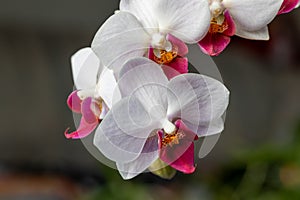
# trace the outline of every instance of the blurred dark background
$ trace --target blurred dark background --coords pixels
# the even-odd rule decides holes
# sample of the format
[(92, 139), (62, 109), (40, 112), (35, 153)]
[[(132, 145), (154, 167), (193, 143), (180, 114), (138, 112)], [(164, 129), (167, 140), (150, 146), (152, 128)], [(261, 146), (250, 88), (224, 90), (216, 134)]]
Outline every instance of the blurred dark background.
[(231, 102), (227, 113), (226, 128), (214, 149), (207, 157), (198, 161), (197, 171), (192, 175), (179, 174), (171, 181), (164, 181), (150, 174), (144, 174), (131, 181), (123, 181), (117, 172), (101, 164), (89, 154), (80, 141), (67, 141), (62, 134), (69, 125), (74, 128), (72, 115), (65, 103), (68, 95), (73, 89), (69, 57), (80, 48), (89, 46), (97, 29), (118, 7), (118, 0), (103, 1), (95, 0), (58, 0), (46, 1), (42, 0), (10, 1), (0, 0), (0, 92), (1, 127), (0, 132), (0, 200), (20, 200), (117, 199), (196, 199), (300, 199), (300, 95), (299, 91), (300, 81), (300, 11), (296, 10), (289, 14), (278, 16), (270, 26), (271, 40), (266, 42), (258, 41), (248, 41), (235, 37), (227, 49), (218, 57), (214, 59), (223, 77), (225, 83), (231, 92)]

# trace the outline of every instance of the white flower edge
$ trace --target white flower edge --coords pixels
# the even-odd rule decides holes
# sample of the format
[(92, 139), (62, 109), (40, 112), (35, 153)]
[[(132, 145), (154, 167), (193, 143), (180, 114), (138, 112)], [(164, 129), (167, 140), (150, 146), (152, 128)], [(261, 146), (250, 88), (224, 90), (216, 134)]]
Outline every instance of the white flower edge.
[(86, 47), (77, 51), (71, 58), (71, 64), (74, 83), (77, 90), (80, 90), (79, 95), (83, 98), (91, 96), (96, 99), (101, 98), (105, 103), (109, 110), (114, 103), (119, 101), (121, 97), (117, 86), (117, 82), (115, 77), (113, 71), (109, 69), (102, 65), (101, 61), (90, 47)]
[(196, 43), (202, 39), (205, 35), (208, 30), (211, 16), (208, 7), (208, 0), (180, 0), (182, 1), (174, 0), (150, 0), (152, 1), (144, 0), (120, 0), (120, 10), (129, 12), (136, 16), (143, 25), (143, 27), (152, 31), (152, 29), (162, 33), (167, 32), (173, 35), (183, 41), (183, 42), (191, 44)]
[(100, 69), (101, 72), (102, 64), (101, 66), (100, 61), (98, 58), (94, 53), (91, 48), (87, 47), (79, 50), (71, 57), (71, 65), (74, 84), (77, 89), (87, 89), (91, 88), (95, 86), (97, 82), (97, 75)]
[(244, 1), (236, 0), (223, 0), (223, 4), (226, 9), (228, 9), (235, 23), (237, 31), (237, 35), (244, 38), (248, 39), (261, 40), (268, 40), (269, 36), (267, 30), (267, 26), (276, 16), (282, 4), (283, 0), (242, 0)]

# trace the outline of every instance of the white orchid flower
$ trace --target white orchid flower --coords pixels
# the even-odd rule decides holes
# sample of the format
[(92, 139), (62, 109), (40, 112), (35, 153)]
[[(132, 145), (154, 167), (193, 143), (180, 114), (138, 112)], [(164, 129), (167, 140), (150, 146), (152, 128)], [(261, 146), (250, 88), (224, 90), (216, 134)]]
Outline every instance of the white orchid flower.
[(223, 130), (224, 124), (222, 117), (228, 104), (228, 97), (229, 93), (225, 86), (218, 81), (203, 75), (189, 73), (179, 75), (169, 80), (159, 65), (149, 59), (143, 58), (135, 58), (127, 62), (122, 68), (119, 78), (118, 85), (123, 99), (113, 106), (101, 123), (96, 131), (94, 139), (94, 145), (109, 159), (116, 162), (118, 170), (124, 179), (130, 179), (141, 173), (149, 167), (153, 162), (159, 158), (174, 168), (185, 173), (190, 173), (194, 171), (194, 151), (193, 140), (198, 137), (202, 137), (219, 133)]
[[(235, 35), (248, 39), (261, 40), (269, 40), (269, 35), (267, 25), (274, 19), (278, 12), (284, 0), (208, 0), (213, 19), (213, 21), (220, 21), (226, 11), (228, 11), (234, 22), (236, 30)], [(220, 28), (224, 29), (221, 22), (219, 22)], [(220, 31), (220, 29), (215, 29), (216, 31)]]
[(76, 90), (71, 93), (68, 98), (67, 103), (69, 107), (73, 112), (82, 114), (81, 122), (77, 130), (71, 133), (68, 133), (69, 128), (65, 132), (65, 136), (68, 138), (77, 139), (85, 137), (91, 133), (98, 125), (100, 121), (105, 115), (112, 106), (113, 102), (112, 101), (114, 94), (117, 99), (117, 93), (113, 93), (117, 83), (112, 71), (109, 69), (103, 66), (98, 58), (94, 53), (91, 48), (83, 48), (74, 54), (71, 59), (72, 72), (73, 76), (74, 83)]
[[(288, 12), (294, 7), (298, 0), (292, 0), (294, 1), (287, 0), (281, 7), (282, 0), (208, 0), (209, 4), (209, 8), (212, 16), (209, 30), (205, 37), (198, 43), (203, 52), (211, 56), (218, 56), (229, 44), (233, 35), (237, 35), (246, 39), (263, 40), (269, 40), (269, 35), (267, 26), (279, 12)], [(281, 9), (279, 11), (280, 5)]]
[(155, 58), (165, 64), (164, 59), (168, 62), (177, 56), (180, 50), (176, 45), (171, 42), (168, 38), (172, 36), (186, 43), (196, 43), (204, 37), (209, 27), (210, 17), (207, 0), (130, 0), (120, 0), (120, 10), (106, 21), (100, 28), (96, 34), (92, 43), (92, 48), (96, 54), (100, 57), (104, 65), (112, 69), (117, 75), (125, 62), (131, 58), (146, 56), (149, 48), (154, 48)]

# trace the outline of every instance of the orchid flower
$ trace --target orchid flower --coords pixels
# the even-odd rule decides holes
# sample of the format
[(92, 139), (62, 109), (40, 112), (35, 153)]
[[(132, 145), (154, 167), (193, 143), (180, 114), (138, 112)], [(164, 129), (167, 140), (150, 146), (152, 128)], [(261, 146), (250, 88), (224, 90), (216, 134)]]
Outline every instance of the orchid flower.
[(149, 166), (159, 158), (169, 165), (176, 169), (185, 173), (191, 173), (195, 170), (194, 161), (194, 149), (193, 142), (196, 138), (220, 133), (224, 127), (224, 123), (222, 117), (228, 104), (228, 97), (229, 93), (225, 86), (218, 81), (203, 75), (195, 74), (191, 73), (178, 75), (169, 80), (160, 66), (156, 63), (146, 58), (135, 58), (126, 62), (119, 74), (118, 87), (123, 98), (112, 107), (97, 129), (94, 138), (94, 144), (104, 156), (115, 162), (120, 173), (124, 179), (128, 179), (132, 178), (146, 170)]
[(278, 13), (279, 14), (284, 14), (290, 12), (294, 9), (298, 7), (299, 7), (300, 1), (300, 0), (284, 0), (282, 4)]
[[(96, 54), (100, 57), (104, 65), (114, 70), (117, 75), (120, 72), (121, 68), (126, 61), (132, 58), (139, 57), (148, 57), (148, 50), (153, 47), (154, 60), (161, 64), (168, 64), (179, 56), (185, 57), (181, 54), (186, 52), (186, 47), (181, 44), (184, 43), (191, 44), (196, 43), (204, 37), (209, 27), (210, 15), (209, 10), (207, 10), (208, 4), (207, 0), (150, 0), (120, 0), (120, 10), (108, 19), (100, 28), (96, 34), (92, 43), (92, 48)], [(180, 61), (175, 68), (184, 68), (179, 71), (186, 71), (186, 67), (187, 61), (183, 66)], [(179, 42), (175, 42), (170, 38), (175, 38)]]
[(91, 48), (83, 48), (73, 55), (71, 59), (72, 72), (73, 76), (74, 83), (77, 90), (73, 91), (69, 96), (67, 100), (67, 104), (73, 112), (82, 114), (82, 117), (78, 129), (72, 133), (68, 133), (69, 129), (65, 130), (65, 137), (69, 139), (79, 139), (88, 136), (98, 125), (100, 121), (105, 115), (112, 106), (112, 100), (114, 88), (117, 84), (112, 71), (108, 69), (103, 66), (98, 58), (94, 53)]
[(203, 40), (198, 43), (202, 51), (207, 54), (213, 56), (218, 55), (227, 47), (230, 42), (230, 36), (236, 35), (243, 38), (255, 40), (268, 40), (269, 38), (268, 28), (267, 26), (274, 18), (277, 14), (282, 4), (283, 0), (208, 0), (209, 4), (209, 9), (211, 13), (211, 17), (210, 28), (206, 36)]

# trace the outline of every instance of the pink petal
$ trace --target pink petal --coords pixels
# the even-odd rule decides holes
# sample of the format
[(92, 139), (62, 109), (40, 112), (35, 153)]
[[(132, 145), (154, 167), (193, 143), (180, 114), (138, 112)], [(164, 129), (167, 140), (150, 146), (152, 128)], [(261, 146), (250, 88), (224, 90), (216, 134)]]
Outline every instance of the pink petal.
[(188, 48), (186, 44), (185, 43), (174, 36), (170, 34), (167, 35), (167, 40), (171, 42), (174, 45), (178, 47), (178, 55), (182, 57), (186, 56), (188, 53)]
[(172, 68), (177, 71), (181, 74), (188, 73), (188, 59), (185, 57), (179, 57), (175, 58), (171, 63), (167, 64)]
[[(98, 121), (98, 117), (95, 115), (95, 111), (98, 107), (99, 111), (101, 109), (97, 106), (91, 97), (89, 97), (83, 100), (81, 110), (82, 116), (85, 120), (87, 123), (92, 124)], [(100, 111), (99, 112), (100, 114)]]
[(216, 56), (220, 54), (228, 45), (230, 42), (231, 38), (228, 36), (224, 35), (220, 33), (212, 33), (208, 32), (207, 34), (198, 44), (202, 51), (207, 54), (211, 56)]
[(228, 28), (221, 34), (223, 34), (227, 36), (232, 36), (234, 35), (236, 30), (234, 22), (230, 15), (228, 11), (227, 10), (224, 14), (224, 16), (225, 18), (223, 23), (227, 24)]
[(184, 173), (189, 174), (194, 172), (196, 168), (194, 162), (194, 143), (191, 143), (191, 144), (185, 152), (181, 156), (181, 157), (174, 162), (170, 164), (171, 167), (175, 169)]
[(279, 11), (278, 10), (278, 14), (282, 14), (287, 13), (293, 10), (299, 2), (299, 0), (284, 0)]
[(196, 134), (195, 134), (191, 131), (179, 120), (175, 122), (175, 124), (179, 130), (183, 131), (185, 135), (184, 136), (183, 138), (179, 140), (179, 144), (174, 144), (171, 146), (169, 145), (165, 147), (162, 147), (162, 140), (163, 132), (161, 131), (158, 132), (159, 137), (160, 159), (175, 169), (184, 173), (192, 173), (195, 171), (194, 156), (194, 143), (193, 143), (196, 137)]
[(150, 47), (148, 51), (148, 58), (153, 61), (154, 61), (154, 56), (155, 56), (153, 51), (153, 47)]
[(77, 94), (78, 90), (73, 91), (68, 97), (67, 102), (68, 107), (74, 112), (79, 113), (81, 113), (81, 102), (82, 102), (80, 98), (79, 98)]
[(181, 74), (176, 70), (175, 70), (169, 66), (167, 65), (163, 65), (162, 68), (163, 70), (165, 75), (167, 76), (168, 80), (170, 80), (175, 77)]
[(166, 65), (162, 66), (162, 68), (164, 72), (165, 73), (169, 80), (176, 76), (181, 74), (188, 73), (188, 59), (186, 57), (182, 58), (183, 57), (177, 57), (170, 63)]
[(69, 133), (68, 134), (69, 128), (64, 132), (65, 137), (68, 139), (80, 139), (85, 137), (89, 135), (97, 126), (99, 124), (98, 121), (92, 124), (87, 123), (84, 119), (82, 116), (80, 124), (77, 130), (73, 132)]

